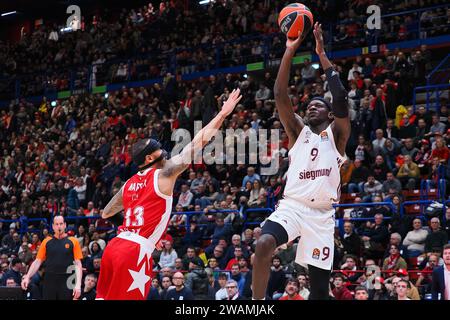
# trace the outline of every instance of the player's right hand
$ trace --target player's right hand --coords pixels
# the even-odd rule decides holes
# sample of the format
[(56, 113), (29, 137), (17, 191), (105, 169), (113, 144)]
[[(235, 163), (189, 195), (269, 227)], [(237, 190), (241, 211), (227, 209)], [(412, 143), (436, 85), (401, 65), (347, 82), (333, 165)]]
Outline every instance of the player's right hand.
[(27, 290), (30, 280), (27, 276), (24, 276), (22, 280), (21, 286), (23, 290)]
[(299, 36), (295, 39), (292, 39), (288, 37), (286, 41), (286, 49), (289, 49), (294, 51), (295, 52), (299, 47), (303, 39), (301, 37), (301, 32), (299, 32)]

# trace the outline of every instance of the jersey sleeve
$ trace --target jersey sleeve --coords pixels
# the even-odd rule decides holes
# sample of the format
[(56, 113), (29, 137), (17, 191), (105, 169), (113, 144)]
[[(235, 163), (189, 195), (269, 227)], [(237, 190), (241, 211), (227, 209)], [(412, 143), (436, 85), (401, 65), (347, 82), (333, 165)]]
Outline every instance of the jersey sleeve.
[(46, 248), (47, 244), (51, 238), (49, 237), (47, 237), (41, 244), (38, 251), (36, 258), (42, 261), (45, 261), (46, 259)]
[(80, 260), (83, 258), (81, 248), (79, 243), (77, 239), (73, 237), (69, 237), (70, 240), (73, 244), (73, 254), (74, 260)]

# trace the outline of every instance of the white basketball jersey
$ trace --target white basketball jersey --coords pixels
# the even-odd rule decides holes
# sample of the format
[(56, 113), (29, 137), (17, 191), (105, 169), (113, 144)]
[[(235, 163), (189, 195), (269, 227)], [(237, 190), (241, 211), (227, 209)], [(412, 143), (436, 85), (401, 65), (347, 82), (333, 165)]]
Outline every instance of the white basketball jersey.
[(305, 125), (293, 146), (288, 153), (289, 157), (289, 167), (287, 173), (287, 179), (284, 194), (284, 198), (298, 201), (309, 207), (321, 209), (330, 209), (334, 203), (338, 203), (340, 196), (340, 168), (346, 159), (346, 156), (341, 156), (336, 147), (332, 130), (330, 125), (318, 135), (312, 132), (310, 128)]

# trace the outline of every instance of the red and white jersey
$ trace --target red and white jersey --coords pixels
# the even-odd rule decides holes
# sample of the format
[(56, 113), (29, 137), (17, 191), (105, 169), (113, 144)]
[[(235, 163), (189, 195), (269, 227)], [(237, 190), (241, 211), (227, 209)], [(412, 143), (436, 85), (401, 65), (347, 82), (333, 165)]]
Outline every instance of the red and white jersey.
[(173, 197), (162, 194), (158, 187), (158, 176), (161, 169), (148, 168), (142, 172), (138, 172), (127, 181), (122, 188), (123, 207), (125, 212), (124, 221), (121, 229), (126, 229), (134, 232), (145, 238), (151, 239), (154, 244), (160, 239), (166, 229), (170, 219)]

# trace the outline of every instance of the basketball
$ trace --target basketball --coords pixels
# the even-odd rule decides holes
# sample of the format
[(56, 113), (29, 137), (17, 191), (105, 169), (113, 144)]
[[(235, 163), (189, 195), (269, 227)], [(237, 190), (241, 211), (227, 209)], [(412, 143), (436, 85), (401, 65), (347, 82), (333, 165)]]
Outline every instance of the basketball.
[(312, 14), (308, 7), (300, 3), (293, 3), (283, 8), (279, 15), (278, 24), (282, 32), (289, 38), (293, 39), (297, 38), (300, 32), (302, 38), (304, 38), (312, 28), (314, 19)]

